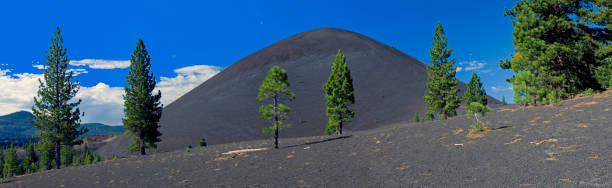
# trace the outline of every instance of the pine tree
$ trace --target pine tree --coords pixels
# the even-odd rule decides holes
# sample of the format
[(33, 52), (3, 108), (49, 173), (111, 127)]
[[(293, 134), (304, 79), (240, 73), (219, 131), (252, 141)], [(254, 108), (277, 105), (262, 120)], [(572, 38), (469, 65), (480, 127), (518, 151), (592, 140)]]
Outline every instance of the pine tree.
[(26, 151), (22, 164), (24, 168), (26, 174), (37, 172), (39, 168), (38, 161), (39, 161), (38, 157), (35, 152), (35, 148), (34, 143), (30, 142), (26, 147)]
[(61, 163), (64, 167), (71, 166), (73, 163), (76, 153), (73, 148), (72, 146), (64, 146), (63, 148), (62, 146), (61, 157), (62, 155)]
[(262, 132), (266, 134), (274, 132), (275, 141), (274, 142), (275, 146), (278, 150), (278, 144), (279, 130), (286, 127), (290, 127), (293, 125), (283, 123), (282, 119), (286, 119), (286, 114), (290, 112), (290, 107), (280, 103), (282, 99), (291, 100), (295, 99), (295, 94), (289, 89), (290, 85), (286, 71), (278, 66), (273, 66), (269, 71), (267, 75), (260, 85), (257, 99), (261, 101), (271, 98), (273, 103), (266, 105), (259, 106), (259, 112), (262, 113), (261, 118), (264, 120), (272, 119), (272, 125), (268, 127), (263, 128)]
[(607, 72), (604, 67), (610, 60), (612, 53), (610, 42), (612, 38), (610, 12), (610, 1), (586, 0), (521, 0), (511, 9), (506, 11), (504, 15), (511, 16), (514, 33), (515, 54), (511, 56), (511, 60), (500, 61), (500, 67), (504, 69), (510, 69), (517, 74), (508, 81), (514, 84), (514, 93), (515, 102), (520, 105), (535, 105), (539, 102), (559, 101), (555, 97), (567, 98), (588, 88), (599, 89), (609, 81), (609, 77), (602, 72)]
[(5, 155), (4, 154), (5, 152), (3, 148), (0, 148), (0, 178), (2, 178), (4, 173), (3, 172), (4, 165), (4, 161)]
[(56, 158), (56, 168), (60, 169), (60, 155), (61, 145), (71, 145), (79, 144), (78, 137), (87, 132), (86, 128), (80, 126), (80, 111), (78, 107), (81, 101), (80, 99), (75, 101), (73, 97), (78, 93), (80, 82), (72, 83), (73, 72), (66, 71), (70, 61), (66, 55), (66, 50), (63, 46), (63, 39), (59, 27), (58, 27), (51, 41), (52, 43), (46, 56), (46, 61), (47, 65), (44, 72), (44, 82), (39, 80), (40, 85), (38, 92), (38, 97), (34, 97), (34, 104), (32, 110), (35, 117), (34, 124), (36, 129), (40, 131), (39, 138), (54, 143)]
[(326, 103), (326, 114), (328, 118), (328, 122), (326, 128), (326, 133), (331, 134), (335, 133), (341, 135), (344, 122), (350, 122), (356, 113), (353, 110), (349, 109), (349, 105), (354, 104), (355, 102), (353, 85), (350, 70), (346, 61), (346, 58), (340, 49), (338, 52), (332, 65), (330, 75), (327, 81), (323, 86), (323, 90), (325, 91)]
[(424, 97), (428, 111), (426, 114), (427, 117), (433, 119), (433, 117), (436, 113), (443, 114), (443, 119), (446, 120), (448, 116), (456, 115), (456, 109), (460, 106), (461, 98), (457, 96), (458, 89), (457, 88), (458, 81), (455, 77), (456, 72), (455, 59), (449, 60), (452, 50), (449, 46), (447, 49), (447, 40), (444, 29), (443, 30), (442, 26), (439, 22), (435, 29), (434, 40), (432, 44), (433, 45), (430, 51), (431, 65), (427, 67), (428, 82), (427, 83), (428, 90)]
[(125, 88), (124, 105), (125, 118), (123, 120), (124, 127), (127, 131), (126, 133), (133, 139), (126, 150), (131, 152), (139, 150), (141, 155), (146, 155), (145, 148), (157, 148), (156, 142), (161, 142), (158, 122), (161, 117), (163, 105), (160, 103), (161, 95), (161, 90), (154, 95), (152, 93), (155, 88), (156, 82), (151, 69), (150, 57), (146, 49), (143, 41), (139, 39), (130, 61), (131, 61), (130, 68), (127, 78), (127, 84)]
[(502, 104), (503, 105), (505, 105), (503, 106), (507, 105), (507, 103), (505, 99), (505, 96), (502, 96), (502, 102), (501, 100)]
[(466, 91), (464, 94), (464, 99), (466, 106), (472, 103), (473, 102), (477, 102), (485, 106), (487, 105), (486, 91), (483, 87), (483, 85), (480, 80), (480, 79), (477, 74), (473, 72), (472, 76), (469, 82), (468, 82)]
[(418, 122), (416, 123), (420, 122), (420, 118), (419, 117), (418, 112), (415, 112), (414, 118), (414, 122)]
[(91, 151), (89, 150), (87, 145), (85, 145), (83, 149), (81, 155), (81, 159), (79, 160), (83, 163), (81, 164), (91, 164), (93, 160), (93, 155)]
[(42, 139), (37, 142), (36, 146), (36, 150), (40, 153), (40, 170), (49, 170), (53, 168), (54, 164), (53, 159), (54, 161), (55, 155), (55, 150), (54, 143), (48, 140), (47, 140)]
[(2, 172), (3, 172), (3, 177), (10, 177), (18, 175), (22, 174), (21, 173), (21, 167), (19, 163), (19, 159), (15, 148), (13, 144), (12, 143), (9, 149), (8, 149), (4, 158), (4, 164)]

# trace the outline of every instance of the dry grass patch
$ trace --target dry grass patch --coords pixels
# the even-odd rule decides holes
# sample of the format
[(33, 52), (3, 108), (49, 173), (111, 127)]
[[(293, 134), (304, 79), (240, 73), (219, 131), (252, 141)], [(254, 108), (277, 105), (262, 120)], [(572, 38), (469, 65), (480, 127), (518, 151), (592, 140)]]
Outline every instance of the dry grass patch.
[(505, 145), (509, 145), (517, 143), (521, 141), (523, 139), (519, 138), (517, 139), (513, 139), (513, 140), (509, 142), (504, 144)]
[(588, 157), (588, 159), (600, 159), (600, 156), (599, 155), (596, 155)]
[(464, 130), (465, 129), (460, 129), (462, 128), (455, 130), (453, 134), (453, 135), (457, 135), (463, 132)]
[(559, 147), (560, 149), (565, 150), (574, 150), (579, 147), (581, 146), (579, 145), (571, 145), (569, 146)]
[(535, 145), (537, 145), (535, 146), (540, 145), (546, 143), (554, 143), (558, 142), (558, 139), (547, 139), (546, 140), (536, 141), (538, 142), (534, 141), (529, 143)]
[(552, 123), (552, 121), (548, 120), (547, 121), (543, 121), (542, 124), (543, 125), (547, 125)]
[(521, 184), (518, 186), (523, 187), (528, 187), (535, 186), (535, 184)]
[(566, 179), (560, 179), (560, 181), (567, 182), (572, 182), (572, 179), (568, 178), (564, 178)]
[(558, 161), (559, 159), (555, 157), (559, 155), (559, 153), (554, 153), (550, 152), (545, 154), (549, 157), (544, 160), (549, 161)]
[(479, 138), (483, 137), (490, 131), (492, 130), (488, 129), (490, 128), (484, 127), (478, 130), (473, 130), (468, 133), (466, 137), (469, 138)]
[(591, 126), (590, 123), (581, 123), (577, 125), (576, 126), (576, 127), (581, 128), (589, 128)]
[(590, 101), (586, 102), (581, 102), (574, 105), (569, 108), (577, 108), (590, 106), (595, 104), (599, 104), (598, 103), (597, 101)]
[(507, 112), (505, 111), (515, 112), (519, 110), (519, 108), (500, 108), (502, 109), (498, 109), (497, 112)]

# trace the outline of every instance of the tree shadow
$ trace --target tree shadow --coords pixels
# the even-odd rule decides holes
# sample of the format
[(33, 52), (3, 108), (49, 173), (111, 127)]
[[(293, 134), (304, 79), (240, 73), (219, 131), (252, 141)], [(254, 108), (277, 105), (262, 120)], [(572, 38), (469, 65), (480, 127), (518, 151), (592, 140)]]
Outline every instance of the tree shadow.
[(326, 139), (317, 141), (313, 141), (300, 144), (287, 146), (283, 148), (289, 148), (303, 146), (309, 145), (322, 143), (337, 140), (344, 139), (352, 137), (352, 135), (346, 135), (348, 136), (343, 136), (331, 138)]
[(492, 130), (497, 130), (509, 128), (514, 127), (512, 126), (503, 126), (499, 127), (491, 129)]
[(9, 179), (4, 179), (0, 180), (0, 184), (6, 184), (11, 183), (15, 181), (17, 181), (13, 178)]

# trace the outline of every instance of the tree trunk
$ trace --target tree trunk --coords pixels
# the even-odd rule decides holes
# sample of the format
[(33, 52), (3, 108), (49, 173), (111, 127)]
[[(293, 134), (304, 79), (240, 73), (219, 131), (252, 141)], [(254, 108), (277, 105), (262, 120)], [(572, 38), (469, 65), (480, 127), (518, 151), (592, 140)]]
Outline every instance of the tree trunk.
[(56, 141), (55, 145), (57, 146), (55, 146), (56, 152), (56, 169), (60, 169), (61, 161), (61, 157), (60, 153), (61, 149), (60, 141), (58, 141), (60, 140)]
[(444, 120), (447, 120), (447, 112), (444, 112)]
[(144, 140), (141, 140), (139, 141), (140, 155), (146, 155), (145, 146), (144, 142), (142, 141)]
[(338, 131), (339, 135), (342, 135), (342, 130), (343, 124), (342, 119), (339, 124)]
[(277, 104), (277, 98), (275, 95), (274, 100), (274, 113), (275, 117), (274, 121), (275, 131), (275, 140), (274, 145), (275, 143), (275, 149), (278, 149), (278, 133), (279, 135), (278, 126), (278, 121)]

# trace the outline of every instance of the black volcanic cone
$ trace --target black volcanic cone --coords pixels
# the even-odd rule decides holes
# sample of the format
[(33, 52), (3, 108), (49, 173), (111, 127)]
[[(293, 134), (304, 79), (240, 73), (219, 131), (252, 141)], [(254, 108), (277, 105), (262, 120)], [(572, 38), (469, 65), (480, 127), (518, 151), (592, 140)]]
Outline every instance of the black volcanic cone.
[[(295, 127), (280, 131), (280, 145), (283, 137), (311, 136), (324, 134), (327, 118), (325, 114), (325, 100), (322, 86), (328, 78), (334, 58), (340, 48), (345, 55), (354, 81), (355, 104), (351, 107), (356, 111), (356, 117), (344, 127), (349, 130), (363, 130), (394, 123), (412, 121), (415, 111), (422, 115), (426, 112), (423, 97), (426, 90), (426, 65), (418, 60), (399, 51), (394, 48), (357, 33), (338, 29), (324, 28), (304, 32), (278, 42), (240, 60), (189, 92), (164, 108), (161, 122), (162, 142), (158, 144), (163, 151), (185, 148), (188, 145), (196, 146), (202, 137), (210, 144), (215, 144), (260, 139), (268, 139), (272, 136), (262, 134), (261, 130), (272, 122), (262, 120), (258, 111), (259, 106), (270, 101), (256, 101), (258, 88), (271, 66), (276, 65), (287, 70), (292, 91), (296, 94), (296, 100), (283, 102), (292, 108), (287, 123), (292, 123)], [(460, 83), (461, 94), (465, 89), (465, 84)]]

